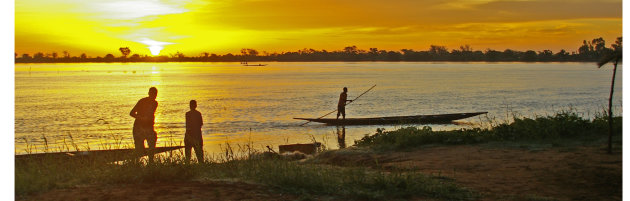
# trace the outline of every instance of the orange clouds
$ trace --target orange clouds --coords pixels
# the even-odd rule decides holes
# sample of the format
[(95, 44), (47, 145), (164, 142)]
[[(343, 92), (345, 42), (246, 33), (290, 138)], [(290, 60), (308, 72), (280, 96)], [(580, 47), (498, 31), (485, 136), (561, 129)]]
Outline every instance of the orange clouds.
[(129, 46), (133, 53), (150, 54), (148, 46), (138, 41), (147, 39), (166, 43), (161, 54), (170, 54), (179, 51), (191, 56), (202, 52), (225, 53), (236, 53), (242, 48), (251, 48), (271, 52), (292, 51), (304, 48), (335, 50), (352, 44), (364, 49), (371, 47), (392, 50), (407, 48), (419, 50), (428, 48), (430, 44), (444, 45), (452, 49), (468, 43), (475, 49), (528, 49), (575, 50), (582, 40), (603, 36), (609, 43), (622, 34), (621, 1), (585, 1), (535, 0), (525, 1), (463, 0), (459, 1), (433, 0), (424, 1), (404, 0), (376, 1), (324, 0), (318, 1), (250, 0), (238, 1), (216, 0), (190, 0), (186, 1), (156, 0), (107, 1), (103, 0), (82, 1), (76, 0), (21, 0), (16, 3), (16, 51), (29, 53), (71, 50), (83, 51), (94, 56), (117, 52), (118, 47)]

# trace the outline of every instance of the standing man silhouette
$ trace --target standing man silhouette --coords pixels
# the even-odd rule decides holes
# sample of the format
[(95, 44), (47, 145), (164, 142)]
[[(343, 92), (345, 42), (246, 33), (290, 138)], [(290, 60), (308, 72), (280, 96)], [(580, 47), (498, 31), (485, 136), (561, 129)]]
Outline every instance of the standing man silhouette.
[(345, 119), (346, 114), (345, 113), (345, 106), (347, 103), (345, 102), (352, 102), (352, 100), (347, 100), (347, 87), (345, 87), (344, 86), (343, 91), (340, 95), (340, 96), (338, 104), (338, 108), (337, 119), (339, 118), (340, 114), (343, 115), (343, 119)]
[[(135, 148), (138, 152), (144, 150), (144, 142), (146, 139), (149, 149), (156, 148), (157, 134), (154, 128), (155, 118), (155, 112), (159, 102), (156, 101), (157, 93), (157, 89), (154, 87), (150, 87), (148, 94), (150, 96), (140, 99), (131, 111), (129, 115), (135, 118), (133, 129), (133, 135)], [(153, 154), (150, 154), (149, 158), (149, 162), (153, 162)]]
[(201, 127), (203, 126), (203, 121), (202, 116), (200, 112), (196, 110), (197, 106), (196, 100), (190, 100), (190, 111), (186, 112), (185, 116), (186, 120), (186, 131), (184, 140), (185, 146), (185, 155), (187, 163), (190, 159), (192, 149), (194, 148), (197, 159), (199, 163), (203, 163), (204, 161), (203, 143)]

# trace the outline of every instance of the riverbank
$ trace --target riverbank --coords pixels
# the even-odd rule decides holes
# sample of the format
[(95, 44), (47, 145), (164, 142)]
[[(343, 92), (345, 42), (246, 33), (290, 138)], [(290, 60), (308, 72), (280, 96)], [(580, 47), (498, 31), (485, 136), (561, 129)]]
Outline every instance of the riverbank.
[[(345, 168), (368, 167), (372, 170), (390, 173), (419, 173), (443, 180), (474, 191), (478, 196), (469, 199), (492, 200), (621, 200), (622, 190), (622, 156), (620, 148), (615, 149), (614, 154), (607, 154), (605, 146), (601, 143), (555, 147), (543, 144), (530, 144), (510, 145), (490, 143), (475, 145), (429, 146), (409, 151), (382, 152), (378, 153), (361, 149), (351, 149), (326, 152), (302, 165), (308, 166), (325, 164)], [(222, 200), (345, 200), (345, 196), (290, 193), (283, 190), (284, 186), (269, 186), (261, 183), (244, 181), (239, 179), (224, 180), (199, 177), (185, 181), (168, 181), (112, 184), (81, 184), (27, 196), (22, 196), (17, 200), (198, 200), (211, 199)], [(424, 199), (431, 198), (419, 195), (400, 199)], [(438, 198), (430, 199), (443, 200)]]
[[(427, 128), (403, 128), (393, 131), (380, 131), (357, 142), (357, 146), (339, 150), (329, 150), (302, 161), (289, 160), (268, 152), (255, 152), (238, 157), (230, 150), (226, 150), (225, 155), (217, 158), (209, 158), (205, 164), (185, 164), (179, 152), (160, 159), (155, 163), (148, 165), (130, 162), (114, 165), (75, 162), (71, 163), (16, 164), (16, 200), (204, 200), (209, 199), (232, 200), (581, 200), (621, 200), (622, 190), (622, 154), (621, 131), (613, 135), (613, 154), (607, 154), (607, 139), (604, 118), (585, 120), (570, 113), (534, 119), (522, 119), (509, 124), (496, 125), (491, 129), (458, 130), (449, 132), (433, 131)], [(518, 138), (527, 129), (533, 137), (529, 139)], [(533, 132), (544, 121), (545, 132)], [(615, 118), (616, 128), (621, 128), (621, 118)], [(412, 143), (400, 143), (392, 138)]]

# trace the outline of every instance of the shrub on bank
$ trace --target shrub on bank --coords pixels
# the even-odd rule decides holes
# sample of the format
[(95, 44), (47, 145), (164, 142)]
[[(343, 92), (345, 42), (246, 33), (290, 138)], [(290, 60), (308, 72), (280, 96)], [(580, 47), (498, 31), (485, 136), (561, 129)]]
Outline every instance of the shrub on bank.
[[(605, 117), (597, 117), (592, 120), (588, 120), (581, 117), (576, 112), (560, 112), (552, 116), (532, 118), (514, 118), (512, 123), (504, 123), (496, 125), (490, 128), (481, 128), (463, 129), (447, 131), (433, 131), (431, 127), (425, 126), (421, 128), (415, 127), (407, 127), (392, 131), (384, 131), (378, 128), (376, 134), (370, 136), (366, 136), (359, 140), (355, 141), (356, 146), (365, 147), (369, 146), (380, 149), (405, 149), (427, 144), (470, 144), (493, 141), (534, 140), (548, 140), (589, 136), (604, 136), (608, 134), (608, 119)], [(615, 135), (620, 135), (622, 126), (622, 117), (614, 117), (614, 129)]]

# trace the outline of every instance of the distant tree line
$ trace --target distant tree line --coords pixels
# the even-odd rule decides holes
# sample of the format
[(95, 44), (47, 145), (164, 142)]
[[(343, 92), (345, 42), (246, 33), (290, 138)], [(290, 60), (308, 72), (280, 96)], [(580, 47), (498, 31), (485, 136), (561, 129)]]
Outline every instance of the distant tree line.
[(89, 57), (84, 53), (79, 56), (71, 56), (67, 51), (63, 51), (63, 56), (59, 57), (58, 53), (54, 52), (46, 54), (39, 52), (33, 55), (25, 54), (19, 55), (15, 52), (15, 63), (51, 63), (90, 62), (245, 62), (268, 61), (468, 61), (509, 62), (519, 61), (524, 62), (562, 62), (566, 61), (589, 62), (597, 61), (601, 57), (614, 51), (622, 51), (622, 37), (618, 37), (614, 43), (607, 47), (604, 39), (600, 37), (589, 41), (584, 40), (577, 51), (569, 52), (563, 49), (555, 53), (550, 50), (536, 51), (531, 50), (519, 51), (508, 49), (501, 51), (490, 49), (482, 50), (474, 50), (468, 45), (461, 46), (457, 49), (448, 50), (445, 46), (431, 45), (427, 51), (418, 51), (411, 49), (404, 49), (397, 51), (380, 50), (376, 48), (370, 48), (366, 50), (360, 49), (355, 46), (350, 46), (340, 50), (333, 51), (309, 49), (304, 49), (292, 52), (272, 53), (265, 52), (261, 53), (254, 49), (242, 49), (239, 55), (230, 53), (224, 55), (220, 55), (204, 52), (197, 56), (187, 56), (180, 52), (166, 56), (151, 56), (135, 54), (127, 47), (118, 48), (122, 56), (117, 57), (112, 54), (108, 54), (103, 57)]

